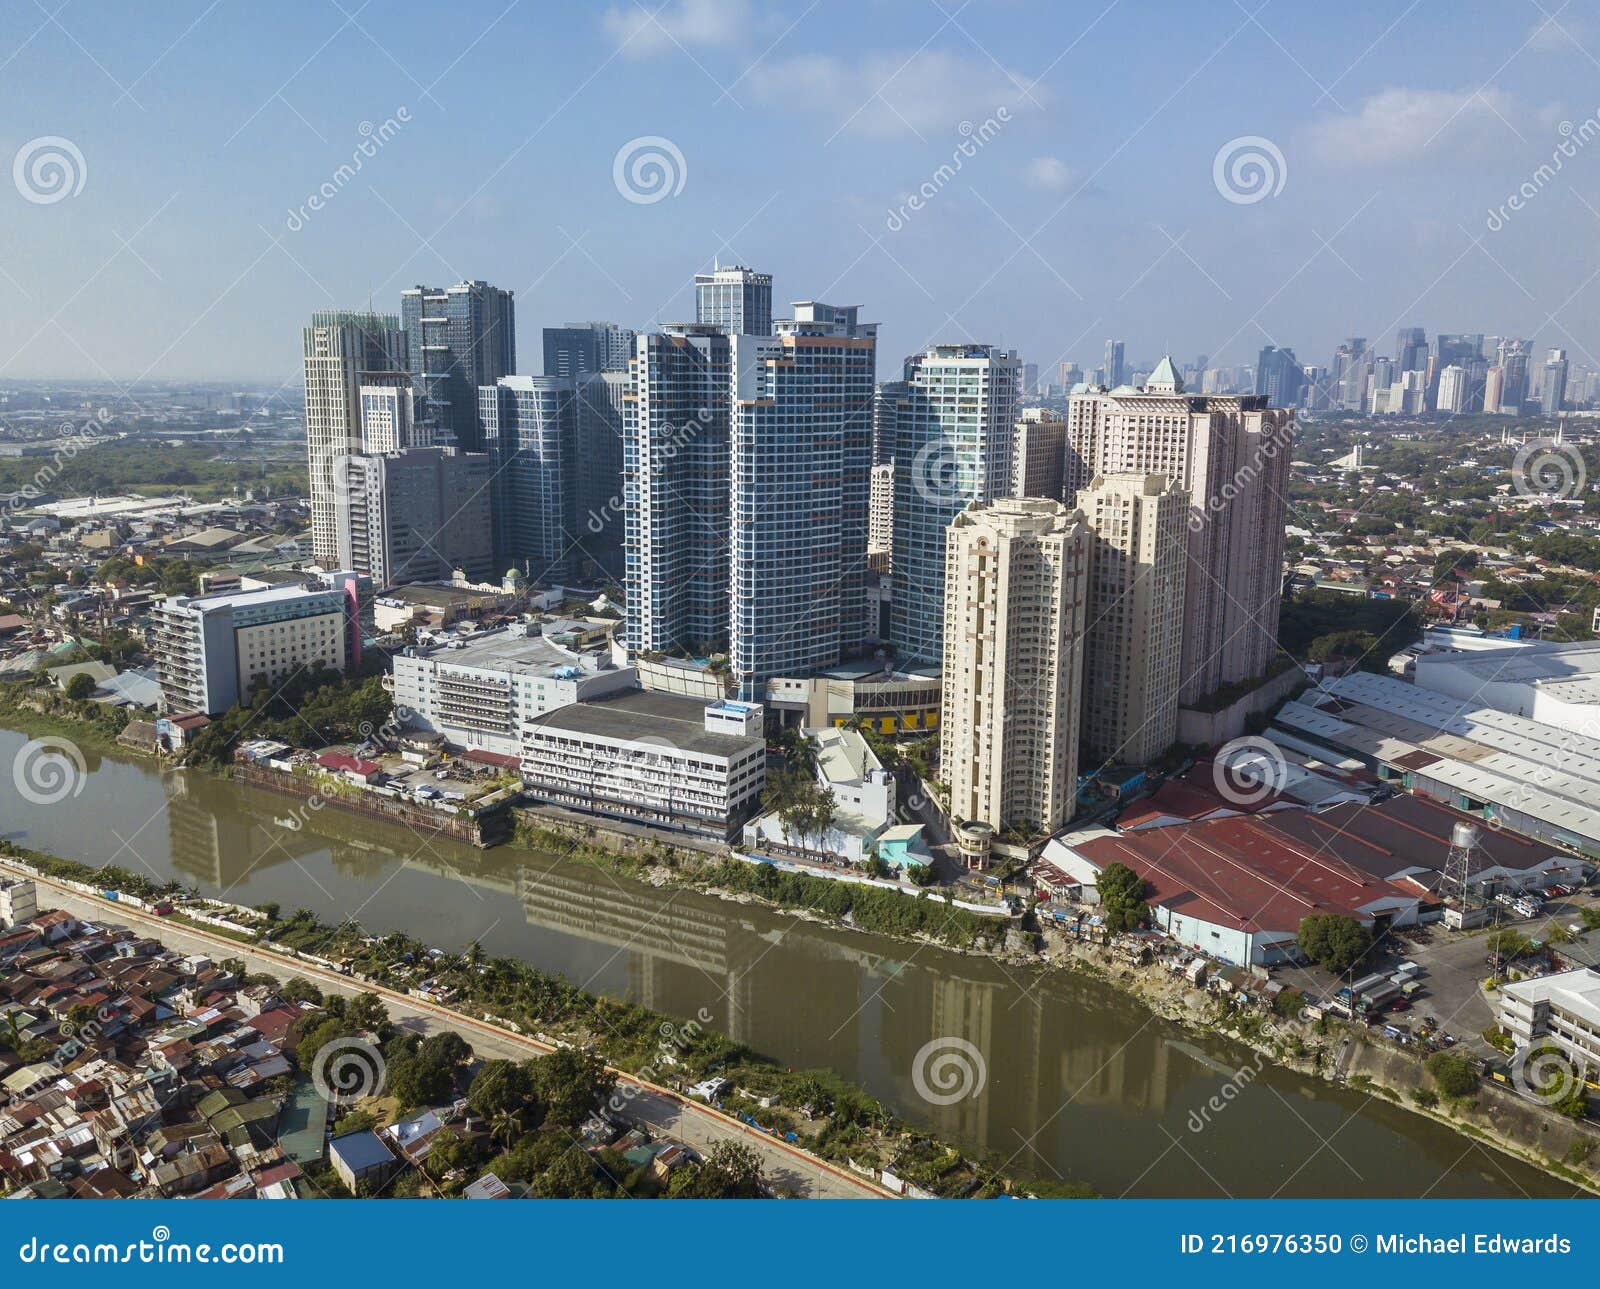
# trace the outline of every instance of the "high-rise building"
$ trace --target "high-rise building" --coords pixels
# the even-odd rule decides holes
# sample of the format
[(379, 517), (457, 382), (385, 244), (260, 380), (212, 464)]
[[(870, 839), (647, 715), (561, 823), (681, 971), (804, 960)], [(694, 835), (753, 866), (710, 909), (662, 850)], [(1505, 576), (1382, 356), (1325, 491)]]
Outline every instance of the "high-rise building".
[(891, 463), (894, 455), (896, 434), (895, 421), (896, 412), (908, 389), (906, 383), (902, 380), (882, 382), (876, 388), (874, 397), (872, 454), (874, 466)]
[(1434, 407), (1435, 411), (1448, 411), (1448, 413), (1460, 413), (1467, 410), (1467, 369), (1452, 363), (1438, 373), (1438, 392), (1435, 396)]
[(623, 442), (626, 402), (632, 391), (631, 375), (625, 370), (606, 370), (576, 379), (576, 537), (583, 551), (590, 555), (623, 547)]
[[(868, 552), (870, 565), (887, 572), (892, 566), (892, 557), (894, 518), (894, 467), (892, 461), (872, 466), (870, 489), (868, 537)], [(875, 556), (877, 563), (870, 563)]]
[(1497, 358), (1505, 373), (1500, 396), (1499, 411), (1511, 414), (1519, 413), (1529, 394), (1529, 364), (1532, 344), (1525, 339), (1507, 337), (1501, 339), (1497, 347)]
[(731, 347), (728, 334), (713, 324), (671, 324), (662, 331), (638, 336), (631, 395), (625, 402), (624, 458), (627, 642), (637, 652), (689, 651), (696, 654), (726, 646), (729, 614), (729, 414)]
[(1091, 534), (1091, 574), (1082, 705), (1082, 740), (1095, 756), (1114, 762), (1143, 765), (1167, 750), (1177, 737), (1186, 572), (1188, 494), (1163, 475), (1122, 474), (1097, 477), (1077, 500)]
[(771, 677), (804, 675), (861, 651), (867, 633), (866, 578), (877, 324), (858, 322), (858, 307), (799, 302), (793, 319), (777, 321), (774, 335), (733, 335), (729, 451), (731, 495), (729, 654), (738, 696), (747, 701), (761, 700)]
[(408, 582), (449, 579), (458, 569), (474, 582), (488, 581), (496, 572), (494, 552), (485, 538), (491, 531), (491, 462), (486, 454), (462, 454), (458, 449), (433, 447), (348, 456), (341, 463), (341, 485), (336, 497), (341, 566), (367, 576), (380, 589)]
[(409, 448), (432, 446), (436, 428), (425, 418), (425, 408), (418, 408), (421, 401), (409, 372), (400, 372), (364, 374), (359, 391), (360, 407), (360, 451), (364, 453), (387, 453), (403, 451)]
[(1402, 327), (1397, 330), (1395, 342), (1395, 364), (1398, 372), (1419, 371), (1425, 370), (1428, 356), (1428, 348), (1425, 330), (1420, 327)]
[(1542, 414), (1553, 415), (1561, 411), (1566, 401), (1566, 390), (1568, 375), (1568, 362), (1566, 350), (1559, 348), (1549, 348), (1542, 375), (1540, 404)]
[(1065, 472), (1066, 421), (1058, 412), (1044, 408), (1025, 408), (1015, 425), (1012, 466), (1012, 495), (1060, 500)]
[(162, 692), (162, 709), (165, 713), (217, 715), (248, 700), (258, 688), (286, 685), (296, 676), (325, 669), (344, 670), (361, 662), (361, 602), (371, 597), (371, 581), (347, 569), (293, 583), (208, 595), (167, 597), (156, 606), (152, 648)]
[(584, 323), (570, 323), (560, 327), (543, 328), (543, 363), (545, 376), (578, 377), (608, 371), (625, 371), (632, 356), (636, 333), (633, 329), (602, 321)]
[(1023, 363), (1022, 368), (1021, 393), (1031, 396), (1037, 395), (1039, 391), (1039, 368), (1037, 363)]
[(1505, 367), (1498, 362), (1488, 367), (1485, 378), (1484, 403), (1483, 409), (1486, 413), (1494, 414), (1503, 412), (1504, 397)]
[(1104, 370), (1106, 383), (1113, 388), (1123, 384), (1128, 376), (1125, 359), (1125, 346), (1123, 341), (1107, 339), (1105, 346)]
[(770, 335), (772, 331), (772, 279), (770, 274), (760, 273), (743, 266), (717, 267), (711, 274), (695, 274), (696, 323), (714, 327), (728, 334)]
[(1329, 372), (1330, 393), (1334, 403), (1345, 410), (1364, 411), (1369, 403), (1368, 393), (1372, 355), (1364, 337), (1351, 337), (1337, 348)]
[(890, 613), (890, 641), (903, 661), (938, 663), (942, 647), (941, 621), (944, 610), (945, 535), (956, 514), (973, 501), (984, 505), (1008, 493), (1020, 371), (1016, 355), (989, 345), (937, 345), (905, 361), (905, 393), (895, 406), (895, 509), (894, 582)]
[(1090, 534), (1082, 516), (1048, 499), (1003, 498), (960, 511), (948, 528), (943, 611), (943, 696), (941, 710), (941, 773), (950, 790), (950, 812), (955, 821), (1032, 834), (1058, 831), (1074, 813), (1086, 611), (1089, 596)]
[(1070, 404), (1065, 499), (1071, 505), (1096, 476), (1127, 473), (1166, 475), (1191, 497), (1180, 701), (1192, 705), (1228, 684), (1262, 677), (1274, 654), (1281, 589), (1287, 478), (1294, 421), (1293, 410), (1270, 408), (1264, 395), (1198, 396), (1187, 393), (1170, 359), (1163, 359), (1142, 390), (1124, 394), (1100, 389), (1075, 395)]
[(1060, 364), (1060, 381), (1063, 393), (1070, 393), (1075, 385), (1081, 384), (1084, 380), (1084, 371), (1076, 362), (1066, 361)]
[(1271, 406), (1278, 407), (1297, 407), (1300, 402), (1305, 373), (1293, 350), (1269, 345), (1260, 350), (1255, 376), (1255, 393), (1266, 395)]
[(577, 512), (577, 470), (575, 451), (578, 416), (575, 381), (557, 377), (506, 376), (478, 391), (484, 446), (493, 466), (493, 555), (498, 566), (519, 565), (536, 579), (558, 576), (569, 568), (576, 550)]
[(428, 406), (429, 419), (454, 437), (455, 445), (469, 451), (481, 451), (483, 443), (477, 390), (517, 371), (513, 293), (481, 281), (464, 281), (448, 288), (418, 286), (402, 291), (401, 318), (406, 335), (409, 367)]
[(395, 315), (334, 311), (313, 313), (311, 325), (303, 330), (305, 408), (313, 557), (324, 568), (337, 565), (338, 538), (334, 508), (336, 462), (342, 457), (362, 449), (360, 390), (372, 374), (405, 370), (406, 340)]

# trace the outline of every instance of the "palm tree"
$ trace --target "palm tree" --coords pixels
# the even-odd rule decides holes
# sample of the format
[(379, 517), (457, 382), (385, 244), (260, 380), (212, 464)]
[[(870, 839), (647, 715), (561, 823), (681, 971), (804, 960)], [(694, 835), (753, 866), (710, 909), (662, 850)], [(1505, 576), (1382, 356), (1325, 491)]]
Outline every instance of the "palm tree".
[(508, 1151), (517, 1137), (521, 1135), (525, 1128), (525, 1110), (520, 1107), (507, 1107), (498, 1111), (493, 1115), (491, 1123), (491, 1137), (502, 1141), (503, 1145)]

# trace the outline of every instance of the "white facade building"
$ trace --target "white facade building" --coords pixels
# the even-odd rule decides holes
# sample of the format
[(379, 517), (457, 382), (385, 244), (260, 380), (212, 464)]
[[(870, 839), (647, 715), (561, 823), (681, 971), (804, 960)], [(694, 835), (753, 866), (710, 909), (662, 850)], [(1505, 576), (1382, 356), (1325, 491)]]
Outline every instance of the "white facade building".
[(522, 730), (529, 720), (550, 711), (630, 688), (637, 683), (634, 668), (613, 666), (607, 651), (579, 651), (561, 646), (520, 625), (430, 647), (411, 647), (393, 659), (393, 695), (396, 712), (407, 728), (442, 734), (451, 745), (520, 757), (522, 750)]
[(1492, 996), (1496, 1020), (1520, 1049), (1548, 1044), (1555, 1046), (1577, 1072), (1593, 1084), (1600, 1076), (1600, 972), (1585, 968), (1502, 985)]
[(764, 780), (765, 744), (760, 738), (719, 733), (708, 727), (705, 703), (665, 694), (631, 691), (605, 699), (578, 703), (533, 717), (523, 726), (522, 777), (529, 797), (564, 809), (623, 823), (729, 841), (758, 806)]

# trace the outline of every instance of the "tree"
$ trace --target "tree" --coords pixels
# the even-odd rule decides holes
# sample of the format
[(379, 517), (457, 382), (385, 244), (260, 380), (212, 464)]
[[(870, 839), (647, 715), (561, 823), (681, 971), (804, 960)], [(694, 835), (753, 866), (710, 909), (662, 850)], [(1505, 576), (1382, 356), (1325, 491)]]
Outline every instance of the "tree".
[(346, 1007), (345, 1018), (354, 1028), (382, 1035), (389, 1025), (389, 1018), (386, 1006), (380, 996), (375, 993), (365, 992), (350, 1000)]
[(724, 1140), (716, 1143), (697, 1167), (685, 1168), (674, 1175), (668, 1193), (672, 1198), (724, 1199), (759, 1198), (764, 1192), (764, 1179), (760, 1153), (752, 1146), (743, 1142)]
[(535, 1101), (535, 1082), (529, 1067), (532, 1063), (519, 1063), (507, 1060), (490, 1060), (478, 1071), (467, 1093), (468, 1104), (474, 1115), (491, 1120), (506, 1112), (521, 1112)]
[(388, 1089), (406, 1108), (438, 1104), (450, 1099), (454, 1090), (454, 1072), (451, 1067), (427, 1060), (419, 1054), (404, 1056), (388, 1062)]
[(1466, 1097), (1476, 1092), (1479, 1084), (1479, 1078), (1474, 1063), (1466, 1057), (1447, 1051), (1433, 1053), (1426, 1061), (1426, 1067), (1442, 1095), (1450, 1097)]
[(1113, 933), (1132, 930), (1148, 918), (1150, 912), (1145, 902), (1146, 882), (1125, 864), (1114, 862), (1102, 870), (1096, 883), (1107, 926)]
[(616, 1075), (606, 1070), (602, 1057), (591, 1050), (566, 1046), (533, 1063), (532, 1070), (536, 1095), (546, 1109), (546, 1122), (576, 1127), (597, 1110), (615, 1088)]
[(1308, 958), (1336, 974), (1346, 973), (1370, 951), (1373, 941), (1372, 931), (1355, 919), (1343, 914), (1310, 915), (1302, 920), (1296, 937), (1298, 945)]
[(91, 676), (86, 673), (80, 672), (71, 676), (66, 683), (65, 692), (67, 698), (77, 701), (87, 700), (92, 694), (96, 687), (95, 682)]

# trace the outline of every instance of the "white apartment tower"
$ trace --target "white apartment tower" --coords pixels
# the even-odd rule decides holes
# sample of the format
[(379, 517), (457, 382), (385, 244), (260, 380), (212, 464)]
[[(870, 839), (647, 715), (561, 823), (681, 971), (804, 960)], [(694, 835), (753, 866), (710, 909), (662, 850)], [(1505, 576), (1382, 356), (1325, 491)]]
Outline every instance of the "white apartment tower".
[(1111, 762), (1143, 766), (1165, 751), (1177, 738), (1189, 495), (1164, 475), (1121, 474), (1098, 477), (1077, 501), (1092, 534), (1091, 579), (1082, 706), (1082, 739), (1093, 755)]
[(1223, 686), (1263, 676), (1276, 651), (1289, 461), (1294, 424), (1292, 409), (1272, 408), (1266, 395), (1189, 395), (1170, 358), (1164, 358), (1142, 387), (1096, 388), (1073, 395), (1069, 406), (1065, 499), (1071, 506), (1098, 475), (1161, 474), (1190, 495), (1180, 703), (1197, 703)]
[(1049, 499), (1001, 498), (986, 506), (974, 505), (958, 514), (947, 532), (940, 759), (953, 819), (1034, 834), (1059, 830), (1074, 812), (1091, 537), (1082, 516)]

